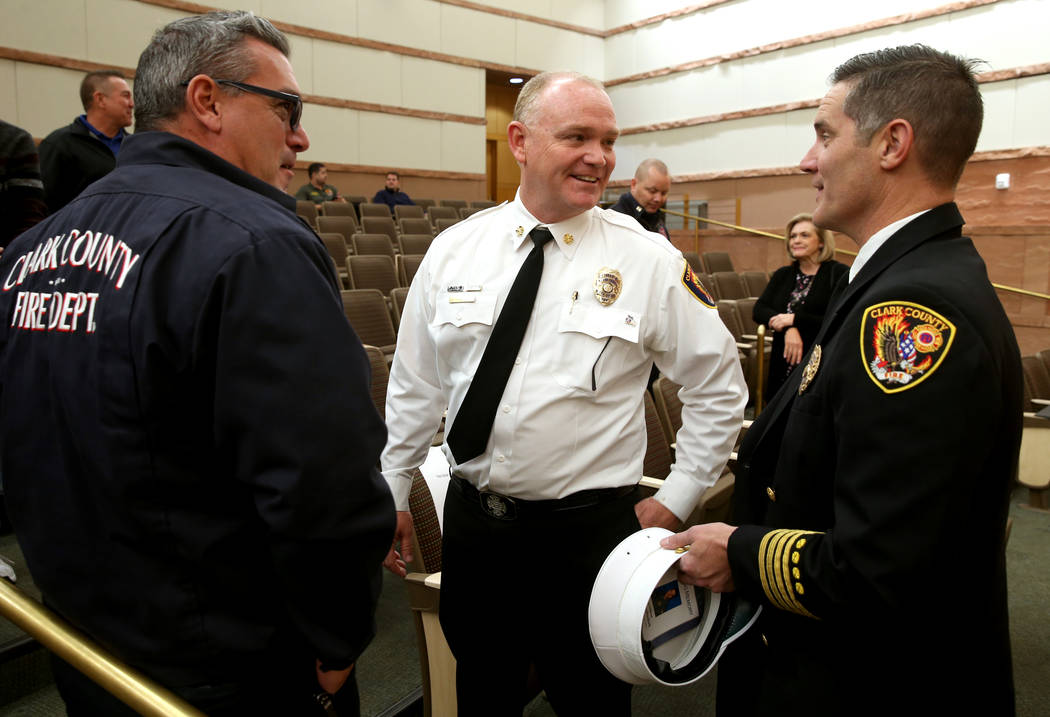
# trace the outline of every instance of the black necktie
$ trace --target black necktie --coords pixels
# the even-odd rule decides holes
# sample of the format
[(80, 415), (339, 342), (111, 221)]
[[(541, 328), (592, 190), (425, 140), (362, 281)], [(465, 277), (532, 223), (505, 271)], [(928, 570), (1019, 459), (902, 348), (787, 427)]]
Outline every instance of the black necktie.
[(534, 246), (522, 265), (509, 291), (502, 310), (492, 331), (474, 376), (447, 437), (447, 442), (458, 464), (463, 464), (484, 452), (490, 435), (495, 414), (516, 358), (532, 312), (543, 268), (543, 247), (554, 238), (547, 228), (538, 227), (529, 232)]

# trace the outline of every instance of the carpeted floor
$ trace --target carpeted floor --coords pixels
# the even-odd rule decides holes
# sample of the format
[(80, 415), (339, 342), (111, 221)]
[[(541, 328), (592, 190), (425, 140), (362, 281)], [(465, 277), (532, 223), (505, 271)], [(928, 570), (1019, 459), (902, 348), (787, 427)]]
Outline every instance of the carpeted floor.
[[(1028, 510), (1017, 505), (1027, 497), (1020, 489), (1015, 495), (1011, 513), (1014, 523), (1007, 553), (1009, 576), (1011, 623), (1018, 717), (1039, 717), (1050, 714), (1050, 583), (1050, 514)], [(358, 662), (358, 680), (361, 694), (362, 716), (371, 717), (388, 714), (391, 707), (403, 701), (420, 688), (420, 674), (414, 630), (405, 592), (398, 579), (386, 573), (383, 596), (377, 613), (378, 636)], [(681, 688), (647, 687), (635, 688), (632, 711), (636, 717), (662, 717), (667, 714), (688, 714), (694, 717), (707, 717), (714, 714), (714, 679), (709, 677), (693, 685)], [(64, 715), (61, 702), (51, 687), (0, 707), (0, 717)], [(21, 568), (19, 586), (32, 588), (16, 546), (10, 538), (0, 539), (0, 553), (15, 558)], [(541, 694), (526, 710), (527, 717), (547, 717), (554, 714)], [(0, 619), (0, 643), (18, 631)], [(960, 648), (965, 644), (965, 637), (960, 635)]]

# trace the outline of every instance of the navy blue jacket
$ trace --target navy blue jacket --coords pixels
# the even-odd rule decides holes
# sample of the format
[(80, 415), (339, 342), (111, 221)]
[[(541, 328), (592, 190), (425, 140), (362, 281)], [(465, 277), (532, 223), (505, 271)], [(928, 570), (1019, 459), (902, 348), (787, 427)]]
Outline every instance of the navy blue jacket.
[(0, 418), (3, 472), (9, 509), (33, 576), (50, 605), (117, 654), (170, 687), (228, 680), (263, 663), (280, 644), (299, 643), (335, 668), (356, 659), (375, 633), (373, 614), (381, 583), (380, 563), (391, 543), (395, 515), (387, 486), (375, 468), (387, 432), (370, 399), (368, 361), (344, 315), (332, 263), (321, 241), (294, 215), (295, 200), (192, 143), (165, 132), (146, 132), (128, 138), (114, 170), (56, 214), (14, 240), (0, 260)]
[(396, 205), (413, 205), (415, 204), (406, 193), (399, 191), (393, 191), (383, 188), (374, 195), (372, 202), (377, 203), (387, 204), (392, 214)]

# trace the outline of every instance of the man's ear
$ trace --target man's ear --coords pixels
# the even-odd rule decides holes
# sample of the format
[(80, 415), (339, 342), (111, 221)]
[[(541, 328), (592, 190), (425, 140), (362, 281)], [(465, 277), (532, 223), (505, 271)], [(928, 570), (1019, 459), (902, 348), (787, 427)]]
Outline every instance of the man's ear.
[(914, 148), (914, 130), (910, 122), (901, 118), (896, 118), (887, 123), (880, 132), (879, 140), (879, 161), (882, 168), (888, 170), (893, 170), (902, 165)]
[(222, 125), (222, 114), (221, 91), (217, 84), (209, 76), (201, 74), (191, 79), (186, 89), (186, 111), (211, 132), (220, 132)]
[(525, 149), (526, 139), (526, 128), (524, 124), (518, 121), (512, 121), (508, 126), (508, 140), (510, 149), (517, 162), (521, 165), (525, 165), (526, 153)]

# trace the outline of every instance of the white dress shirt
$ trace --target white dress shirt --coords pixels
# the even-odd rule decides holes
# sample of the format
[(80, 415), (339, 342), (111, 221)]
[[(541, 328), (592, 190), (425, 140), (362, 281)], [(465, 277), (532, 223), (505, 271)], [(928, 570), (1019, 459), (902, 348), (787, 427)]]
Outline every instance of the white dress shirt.
[(929, 211), (928, 209), (913, 214), (892, 223), (881, 229), (871, 236), (859, 250), (855, 259), (850, 268), (848, 282), (852, 281), (864, 265), (888, 239), (900, 229), (917, 217)]
[[(442, 448), (453, 470), (476, 487), (527, 500), (561, 498), (581, 490), (632, 485), (640, 479), (646, 443), (643, 397), (652, 361), (667, 377), (682, 385), (682, 427), (677, 437), (676, 462), (656, 498), (683, 520), (691, 512), (703, 490), (719, 477), (739, 431), (747, 394), (734, 341), (715, 310), (699, 300), (682, 282), (687, 264), (678, 250), (625, 215), (595, 208), (549, 227), (555, 239), (545, 247), (543, 273), (531, 319), (497, 411), (486, 452), (459, 465), (446, 444)], [(527, 234), (539, 224), (519, 200), (472, 215), (436, 237), (414, 278), (403, 313), (388, 389), (386, 412), (389, 435), (381, 463), (399, 510), (407, 510), (412, 471), (424, 461), (444, 408), (448, 408), (447, 428), (452, 427), (508, 291), (533, 244)], [(604, 306), (596, 297), (595, 278), (609, 269), (620, 273), (623, 286), (614, 301)]]

